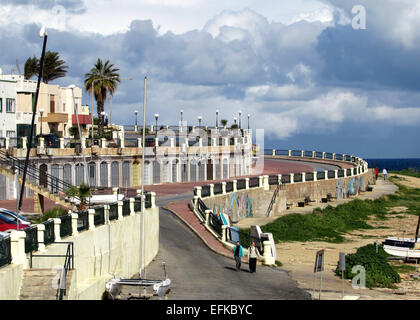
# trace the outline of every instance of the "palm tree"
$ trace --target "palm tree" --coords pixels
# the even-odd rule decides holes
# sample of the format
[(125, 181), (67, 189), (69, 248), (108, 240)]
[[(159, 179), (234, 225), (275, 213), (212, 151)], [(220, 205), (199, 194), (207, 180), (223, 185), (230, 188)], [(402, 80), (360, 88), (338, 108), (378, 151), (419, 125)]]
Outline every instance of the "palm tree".
[[(53, 52), (49, 51), (45, 53), (44, 61), (44, 65), (42, 79), (44, 83), (48, 84), (48, 82), (65, 76), (66, 75), (68, 66), (65, 65), (65, 61), (60, 59), (58, 52)], [(40, 62), (35, 56), (32, 58), (28, 58), (25, 63), (24, 72), (24, 76), (27, 80), (36, 75), (38, 75), (40, 67)]]
[(120, 77), (118, 73), (119, 69), (114, 67), (108, 59), (104, 64), (99, 57), (96, 63), (89, 73), (86, 73), (85, 76), (84, 86), (86, 91), (91, 92), (93, 87), (94, 96), (97, 103), (98, 123), (98, 133), (101, 138), (103, 136), (104, 116), (101, 114), (104, 110), (104, 105), (106, 100), (107, 94), (113, 95), (117, 87), (120, 82)]
[(33, 76), (37, 75), (39, 71), (39, 63), (38, 59), (34, 56), (33, 58), (28, 58), (25, 63), (24, 68), (24, 77), (27, 81), (28, 80)]
[(44, 65), (43, 74), (42, 78), (44, 83), (48, 84), (48, 82), (54, 80), (58, 78), (65, 77), (67, 70), (65, 70), (69, 67), (65, 65), (65, 61), (60, 59), (58, 52), (53, 52), (49, 51), (45, 54), (44, 61)]

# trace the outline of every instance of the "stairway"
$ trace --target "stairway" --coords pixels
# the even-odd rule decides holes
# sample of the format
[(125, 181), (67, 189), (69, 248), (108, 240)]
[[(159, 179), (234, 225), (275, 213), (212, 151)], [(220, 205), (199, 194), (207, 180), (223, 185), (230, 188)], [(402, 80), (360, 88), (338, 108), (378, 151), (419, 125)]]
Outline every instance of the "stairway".
[[(25, 183), (25, 187), (33, 191), (34, 193), (39, 194), (60, 205), (71, 210), (71, 203), (65, 201), (64, 191), (72, 186), (46, 173), (41, 175), (40, 171), (33, 167), (28, 166), (27, 171), (27, 177)], [(14, 168), (18, 169), (18, 183), (22, 184), (22, 178), (23, 174), (24, 162), (16, 158), (9, 156), (4, 152), (0, 150), (0, 174), (4, 175), (13, 180), (15, 179), (15, 175)], [(40, 185), (38, 181), (44, 180), (47, 185), (54, 185), (58, 192), (57, 193), (53, 193), (47, 188)], [(29, 176), (33, 179), (28, 179)]]
[[(61, 270), (51, 269), (25, 269), (24, 272), (24, 276), (20, 292), (19, 300), (58, 300), (58, 282), (60, 278)], [(66, 280), (67, 294), (70, 290), (71, 281), (72, 275), (73, 270), (68, 270)], [(63, 297), (63, 301), (67, 299), (68, 295)]]

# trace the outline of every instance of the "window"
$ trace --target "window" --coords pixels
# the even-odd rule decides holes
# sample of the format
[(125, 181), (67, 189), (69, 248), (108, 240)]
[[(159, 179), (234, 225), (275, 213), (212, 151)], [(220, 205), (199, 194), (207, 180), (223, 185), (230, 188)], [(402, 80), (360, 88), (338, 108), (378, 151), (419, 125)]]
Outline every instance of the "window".
[(7, 98), (6, 101), (6, 112), (9, 113), (14, 113), (15, 111), (15, 99), (13, 99)]
[(7, 130), (6, 133), (6, 137), (13, 138), (17, 137), (16, 136), (16, 132), (15, 131), (11, 131)]
[(2, 112), (2, 105), (3, 107), (2, 102), (2, 98), (0, 98), (0, 112)]

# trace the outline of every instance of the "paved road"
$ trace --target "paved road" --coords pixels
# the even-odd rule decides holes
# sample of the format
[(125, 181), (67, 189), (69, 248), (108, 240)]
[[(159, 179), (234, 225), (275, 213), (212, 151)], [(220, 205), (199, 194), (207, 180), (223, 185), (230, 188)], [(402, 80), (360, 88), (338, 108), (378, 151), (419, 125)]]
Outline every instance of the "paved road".
[(242, 264), (242, 272), (236, 272), (234, 260), (217, 254), (212, 251), (182, 222), (170, 212), (161, 208), (166, 204), (174, 200), (190, 199), (191, 193), (181, 195), (162, 197), (156, 202), (160, 208), (160, 250), (155, 260), (146, 270), (146, 277), (152, 279), (162, 278), (163, 274), (162, 262), (165, 262), (168, 277), (173, 281), (172, 290), (168, 297), (170, 299), (197, 300), (209, 299), (220, 300), (247, 299), (252, 300), (265, 299), (310, 299), (309, 295), (303, 291), (297, 288), (297, 283), (291, 279), (285, 271), (277, 268), (257, 266), (257, 273), (253, 274), (249, 273), (247, 264)]

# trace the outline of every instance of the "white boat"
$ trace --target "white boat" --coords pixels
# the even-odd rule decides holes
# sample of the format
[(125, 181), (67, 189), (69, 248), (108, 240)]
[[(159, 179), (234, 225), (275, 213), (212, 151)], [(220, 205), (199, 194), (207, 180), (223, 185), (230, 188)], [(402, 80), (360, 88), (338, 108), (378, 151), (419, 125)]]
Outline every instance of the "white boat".
[(157, 296), (161, 299), (170, 291), (171, 285), (171, 280), (167, 278), (164, 280), (158, 280), (136, 279), (125, 279), (119, 278), (121, 279), (112, 279), (106, 283), (106, 291), (110, 294), (113, 299), (117, 298), (121, 294), (122, 286), (132, 286), (149, 287), (153, 287), (153, 295)]
[(420, 257), (420, 240), (418, 237), (419, 228), (420, 224), (420, 214), (416, 230), (415, 237), (413, 238), (407, 238), (389, 237), (382, 243), (383, 245), (384, 251), (391, 255), (404, 258), (419, 259)]
[(384, 250), (389, 254), (395, 256), (405, 258), (420, 259), (420, 250), (416, 249), (412, 249), (407, 247), (401, 247), (397, 246), (383, 245)]

